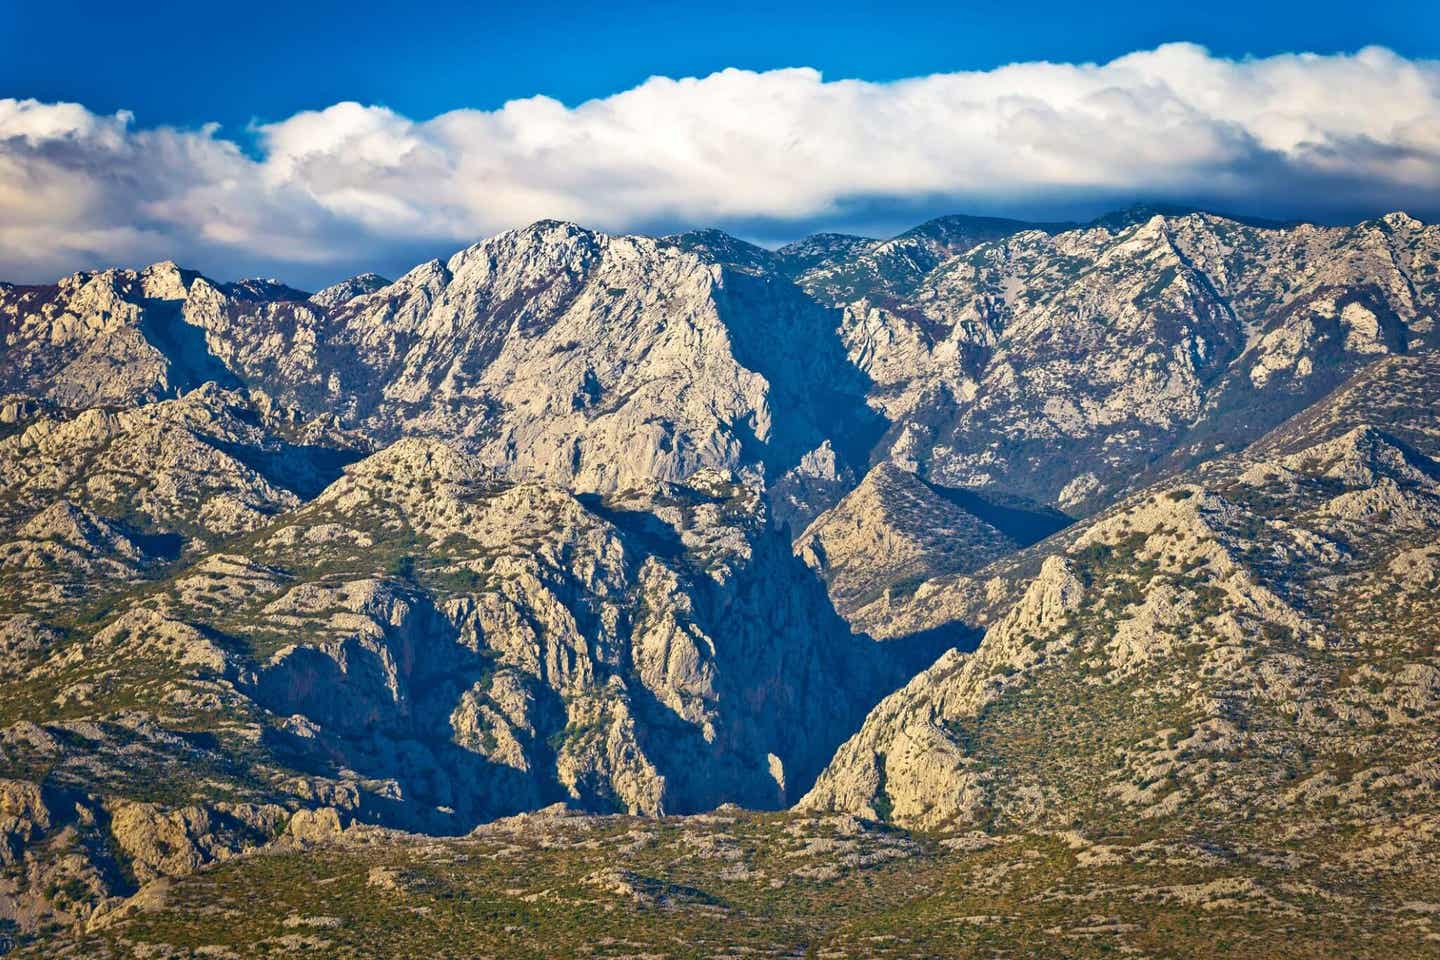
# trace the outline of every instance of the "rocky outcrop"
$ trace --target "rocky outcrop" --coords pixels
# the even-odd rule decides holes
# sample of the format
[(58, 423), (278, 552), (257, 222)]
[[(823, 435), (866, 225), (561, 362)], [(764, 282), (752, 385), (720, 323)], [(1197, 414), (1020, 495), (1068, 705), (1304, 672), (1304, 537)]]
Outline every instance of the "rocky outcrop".
[(641, 479), (681, 480), (701, 467), (735, 469), (769, 464), (783, 472), (840, 425), (850, 431), (864, 420), (863, 387), (830, 339), (833, 317), (773, 274), (716, 260), (709, 246), (598, 234), (548, 220), (477, 244), (442, 263), (425, 264), (393, 283), (331, 307), (311, 299), (309, 307), (247, 304), (212, 293), (190, 296), (186, 321), (199, 325), (228, 367), (298, 407), (331, 411), (384, 437), (419, 433), (447, 435), (506, 473), (545, 478), (582, 490), (608, 491)]
[[(1349, 228), (1263, 225), (1171, 210), (1106, 218), (1086, 227), (961, 217), (942, 218), (884, 242), (823, 235), (774, 253), (711, 230), (665, 238), (611, 237), (549, 220), (503, 234), (386, 283), (365, 274), (310, 297), (268, 280), (223, 285), (170, 265), (69, 277), (53, 288), (5, 288), (7, 390), (78, 407), (152, 399), (203, 384), (257, 389), (310, 417), (333, 415), (388, 442), (408, 433), (447, 436), (500, 470), (603, 493), (643, 479), (681, 480), (699, 468), (763, 470), (773, 483), (827, 440), (849, 470), (863, 468), (869, 454), (910, 466), (931, 482), (1018, 495), (1074, 513), (1091, 513), (1128, 488), (1245, 444), (1332, 389), (1370, 358), (1428, 344), (1433, 332), (1436, 229), (1399, 214)], [(894, 423), (873, 452), (882, 423), (867, 414), (862, 399)]]
[[(972, 654), (949, 653), (876, 708), (803, 800), (803, 807), (842, 810), (917, 826), (1086, 823), (1090, 829), (1124, 815), (1221, 823), (1247, 810), (1296, 811), (1326, 796), (1347, 796), (1352, 814), (1419, 795), (1433, 779), (1436, 759), (1418, 731), (1440, 713), (1434, 685), (1434, 646), (1423, 621), (1433, 600), (1409, 589), (1397, 597), (1393, 582), (1428, 583), (1422, 551), (1436, 518), (1435, 397), (1415, 374), (1435, 367), (1428, 355), (1368, 371), (1327, 403), (1278, 429), (1244, 455), (1212, 462), (1187, 483), (1148, 490), (1053, 543), (1038, 575)], [(1347, 420), (1373, 403), (1384, 405), (1386, 429), (1415, 438), (1427, 423), (1431, 432), (1417, 447), (1403, 445), (1371, 422)], [(1362, 713), (1379, 725), (1398, 701), (1411, 719), (1379, 739), (1352, 724)], [(1343, 775), (1330, 769), (1330, 753), (1347, 758)]]
[[(1261, 815), (1323, 825), (1429, 811), (1435, 777), (1434, 532), (1440, 520), (1434, 332), (1437, 230), (1398, 214), (1349, 228), (1249, 224), (1203, 214), (1150, 210), (1074, 227), (948, 217), (886, 242), (825, 235), (773, 252), (709, 230), (660, 239), (609, 236), (551, 220), (497, 236), (389, 281), (365, 274), (310, 295), (271, 280), (215, 281), (172, 265), (78, 274), (46, 287), (0, 286), (0, 922), (0, 933), (93, 923), (97, 937), (167, 903), (207, 865), (266, 845), (285, 857), (363, 847), (390, 828), (461, 835), (491, 819), (564, 805), (571, 816), (507, 822), (496, 841), (590, 829), (596, 815), (696, 814), (726, 803), (842, 811), (803, 843), (834, 861), (802, 867), (817, 884), (909, 840), (857, 842), (858, 817), (955, 831), (955, 849), (985, 853), (1010, 831), (1184, 830)], [(647, 910), (732, 909), (646, 870), (603, 864), (575, 875), (568, 889)], [(435, 889), (435, 877), (382, 866), (369, 886), (402, 897)], [(707, 840), (702, 853), (740, 880), (773, 868)], [(293, 944), (336, 928), (330, 913), (296, 914), (279, 925)]]
[(1440, 234), (1408, 218), (1390, 217), (1351, 229), (1258, 227), (1204, 214), (1156, 215), (1143, 222), (1057, 233), (1021, 232), (940, 264), (902, 305), (853, 304), (846, 312), (850, 352), (884, 387), (876, 395), (896, 422), (885, 442), (892, 460), (916, 462), (928, 478), (949, 485), (992, 487), (1080, 513), (1093, 512), (1124, 490), (1227, 450), (1233, 452), (1323, 396), (1377, 355), (1410, 349), (1430, 334), (1436, 309), (1435, 290), (1425, 260)]
[(274, 805), (224, 805), (214, 808), (193, 805), (167, 811), (153, 803), (128, 802), (119, 804), (111, 812), (109, 828), (119, 849), (127, 859), (135, 878), (142, 883), (162, 877), (175, 877), (187, 875), (207, 863), (233, 856), (247, 849), (253, 849), (275, 837), (285, 820), (285, 809)]
[[(699, 472), (685, 485), (652, 482), (609, 497), (580, 496), (546, 482), (505, 479), (480, 458), (437, 440), (408, 439), (353, 465), (321, 495), (244, 537), (244, 554), (214, 553), (159, 579), (72, 642), (16, 642), (14, 684), (49, 699), (41, 714), (89, 725), (82, 744), (45, 732), (37, 743), (16, 738), (9, 763), (45, 763), (55, 776), (94, 781), (99, 770), (116, 796), (142, 789), (138, 769), (123, 757), (163, 749), (168, 730), (195, 723), (218, 734), (218, 741), (174, 751), (165, 763), (177, 770), (206, 769), (207, 790), (295, 806), (332, 806), (348, 818), (447, 832), (563, 799), (587, 809), (658, 813), (698, 811), (730, 800), (768, 808), (788, 804), (815, 777), (846, 729), (935, 649), (930, 641), (881, 645), (851, 633), (768, 516), (760, 488), (719, 472)], [(117, 812), (127, 856), (158, 877), (242, 843), (188, 807), (151, 816), (145, 833)], [(238, 749), (253, 759), (237, 766), (223, 759)]]
[(835, 506), (816, 519), (795, 541), (796, 553), (826, 582), (838, 612), (850, 616), (888, 591), (906, 592), (937, 575), (972, 571), (1016, 549), (1020, 544), (914, 475), (887, 462), (874, 467), (859, 485)]
[(309, 297), (310, 302), (326, 309), (332, 309), (342, 306), (355, 298), (369, 294), (389, 285), (390, 281), (375, 273), (367, 272), (344, 280), (320, 290)]

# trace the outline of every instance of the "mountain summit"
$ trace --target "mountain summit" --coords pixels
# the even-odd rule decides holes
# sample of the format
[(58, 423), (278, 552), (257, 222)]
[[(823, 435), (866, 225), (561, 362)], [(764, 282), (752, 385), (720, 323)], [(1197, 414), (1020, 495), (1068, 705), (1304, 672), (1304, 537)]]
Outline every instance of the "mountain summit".
[(501, 234), (390, 279), (364, 273), (310, 294), (273, 280), (216, 281), (171, 263), (79, 273), (45, 286), (0, 285), (0, 951), (22, 956), (396, 955), (468, 944), (486, 955), (716, 954), (741, 931), (767, 952), (844, 956), (1013, 954), (1199, 956), (1224, 941), (1235, 955), (1420, 955), (1440, 934), (1433, 892), (1440, 880), (1440, 670), (1434, 630), (1440, 520), (1440, 229), (1399, 213), (1345, 227), (1244, 221), (1191, 210), (1137, 208), (1080, 225), (947, 216), (884, 240), (824, 233), (772, 251), (710, 229), (664, 237), (612, 236), (551, 219)]

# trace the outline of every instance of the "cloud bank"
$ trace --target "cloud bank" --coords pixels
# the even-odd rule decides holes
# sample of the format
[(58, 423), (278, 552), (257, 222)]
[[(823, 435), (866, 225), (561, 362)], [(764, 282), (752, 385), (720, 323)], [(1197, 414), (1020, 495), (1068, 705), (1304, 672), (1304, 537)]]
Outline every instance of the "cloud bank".
[(825, 79), (815, 70), (724, 71), (699, 79), (653, 78), (632, 89), (570, 108), (546, 96), (513, 101), (494, 111), (458, 110), (419, 122), (382, 107), (347, 102), (254, 128), (253, 156), (212, 126), (196, 130), (140, 126), (131, 114), (97, 115), (81, 105), (0, 99), (0, 277), (36, 282), (83, 267), (173, 258), (205, 268), (244, 262), (315, 282), (343, 266), (381, 263), (417, 249), (450, 247), (545, 216), (616, 231), (710, 224), (743, 225), (777, 236), (893, 210), (1073, 210), (1119, 198), (1191, 200), (1280, 216), (1331, 217), (1404, 208), (1420, 215), (1440, 213), (1440, 61), (1409, 60), (1380, 47), (1334, 56), (1299, 54), (1238, 61), (1219, 58), (1192, 44), (1171, 44), (1100, 64), (1029, 63), (882, 83)]

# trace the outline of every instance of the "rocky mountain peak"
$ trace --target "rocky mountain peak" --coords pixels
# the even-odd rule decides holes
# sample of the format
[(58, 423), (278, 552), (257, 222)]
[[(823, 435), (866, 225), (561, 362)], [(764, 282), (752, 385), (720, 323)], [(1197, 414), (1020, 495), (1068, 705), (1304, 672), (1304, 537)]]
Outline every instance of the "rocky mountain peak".
[[(863, 618), (862, 610), (888, 593), (913, 591), (919, 584), (934, 577), (975, 570), (1017, 548), (1017, 542), (978, 515), (948, 491), (933, 487), (913, 473), (887, 461), (876, 465), (838, 504), (815, 519), (795, 541), (795, 551), (827, 584), (837, 609), (853, 619)], [(972, 508), (983, 510), (984, 504), (972, 500)]]
[(1398, 232), (1412, 232), (1420, 230), (1427, 226), (1424, 222), (1403, 211), (1395, 211), (1378, 218), (1391, 229)]
[(373, 272), (366, 272), (331, 285), (311, 295), (310, 301), (327, 309), (332, 309), (358, 297), (371, 293), (390, 285), (390, 281)]
[(782, 269), (784, 261), (778, 254), (732, 236), (718, 229), (712, 228), (676, 234), (662, 238), (663, 242), (671, 244), (678, 248), (698, 255), (703, 259), (737, 270), (760, 274)]
[[(15, 940), (22, 955), (272, 951), (355, 952), (422, 917), (431, 940), (405, 941), (400, 953), (452, 941), (454, 903), (499, 903), (465, 935), (481, 952), (510, 956), (544, 917), (589, 909), (600, 925), (662, 909), (712, 953), (714, 927), (779, 916), (764, 905), (803, 886), (803, 900), (829, 917), (828, 903), (855, 890), (868, 898), (842, 954), (937, 955), (995, 940), (997, 902), (1011, 919), (1030, 912), (1030, 942), (1163, 953), (1192, 916), (1262, 954), (1275, 941), (1234, 935), (1236, 920), (1272, 922), (1288, 938), (1319, 901), (1309, 885), (1325, 869), (1344, 896), (1322, 898), (1397, 957), (1434, 882), (1440, 552), (1440, 231), (1398, 216), (1349, 227), (1264, 224), (1195, 211), (1130, 211), (1086, 226), (947, 217), (885, 241), (821, 234), (771, 253), (713, 230), (666, 237), (610, 236), (558, 221), (535, 222), (417, 267), (392, 282), (366, 273), (309, 295), (271, 279), (225, 283), (161, 263), (36, 286), (0, 285), (0, 952)], [(257, 919), (238, 907), (262, 896), (331, 912)], [(830, 951), (810, 917), (790, 947)], [(195, 921), (193, 903), (228, 903), (222, 924)], [(615, 944), (648, 943), (629, 918), (612, 929)]]
[(173, 261), (162, 261), (144, 268), (140, 273), (143, 295), (148, 298), (163, 300), (184, 300), (188, 294), (190, 283), (199, 275), (194, 272), (183, 270)]
[(780, 247), (775, 252), (787, 272), (793, 276), (798, 276), (808, 271), (859, 255), (881, 242), (873, 238), (837, 233), (819, 233)]

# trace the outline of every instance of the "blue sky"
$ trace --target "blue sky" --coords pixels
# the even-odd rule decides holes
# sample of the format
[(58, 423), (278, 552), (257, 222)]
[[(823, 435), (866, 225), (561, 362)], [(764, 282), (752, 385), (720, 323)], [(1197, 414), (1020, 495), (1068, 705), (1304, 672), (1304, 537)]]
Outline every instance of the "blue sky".
[(284, 2), (253, 0), (241, 4), (78, 2), (74, 0), (10, 0), (0, 4), (0, 95), (80, 102), (97, 111), (131, 110), (142, 125), (219, 123), (236, 135), (253, 119), (270, 121), (344, 100), (383, 105), (419, 119), (461, 107), (492, 109), (511, 99), (545, 93), (570, 105), (632, 87), (650, 76), (702, 76), (727, 67), (763, 70), (792, 66), (815, 67), (829, 79), (852, 77), (878, 81), (1036, 60), (1101, 61), (1171, 41), (1194, 41), (1227, 58), (1290, 52), (1346, 53), (1374, 43), (1410, 57), (1440, 57), (1440, 3), (1404, 0), (1159, 3), (1082, 2), (759, 3), (737, 0), (703, 4), (625, 2), (422, 3)]
[(823, 228), (883, 236), (947, 212), (1081, 220), (1136, 201), (1184, 203), (1250, 215), (1343, 223), (1401, 208), (1428, 220), (1440, 218), (1440, 3), (1134, 3), (788, 4), (776, 9), (743, 0), (712, 4), (356, 4), (253, 1), (240, 5), (0, 0), (0, 279), (35, 283), (77, 269), (174, 259), (224, 279), (262, 273), (312, 287), (367, 268), (391, 275), (501, 230), (551, 216), (614, 232), (663, 232), (710, 224), (772, 246)]

